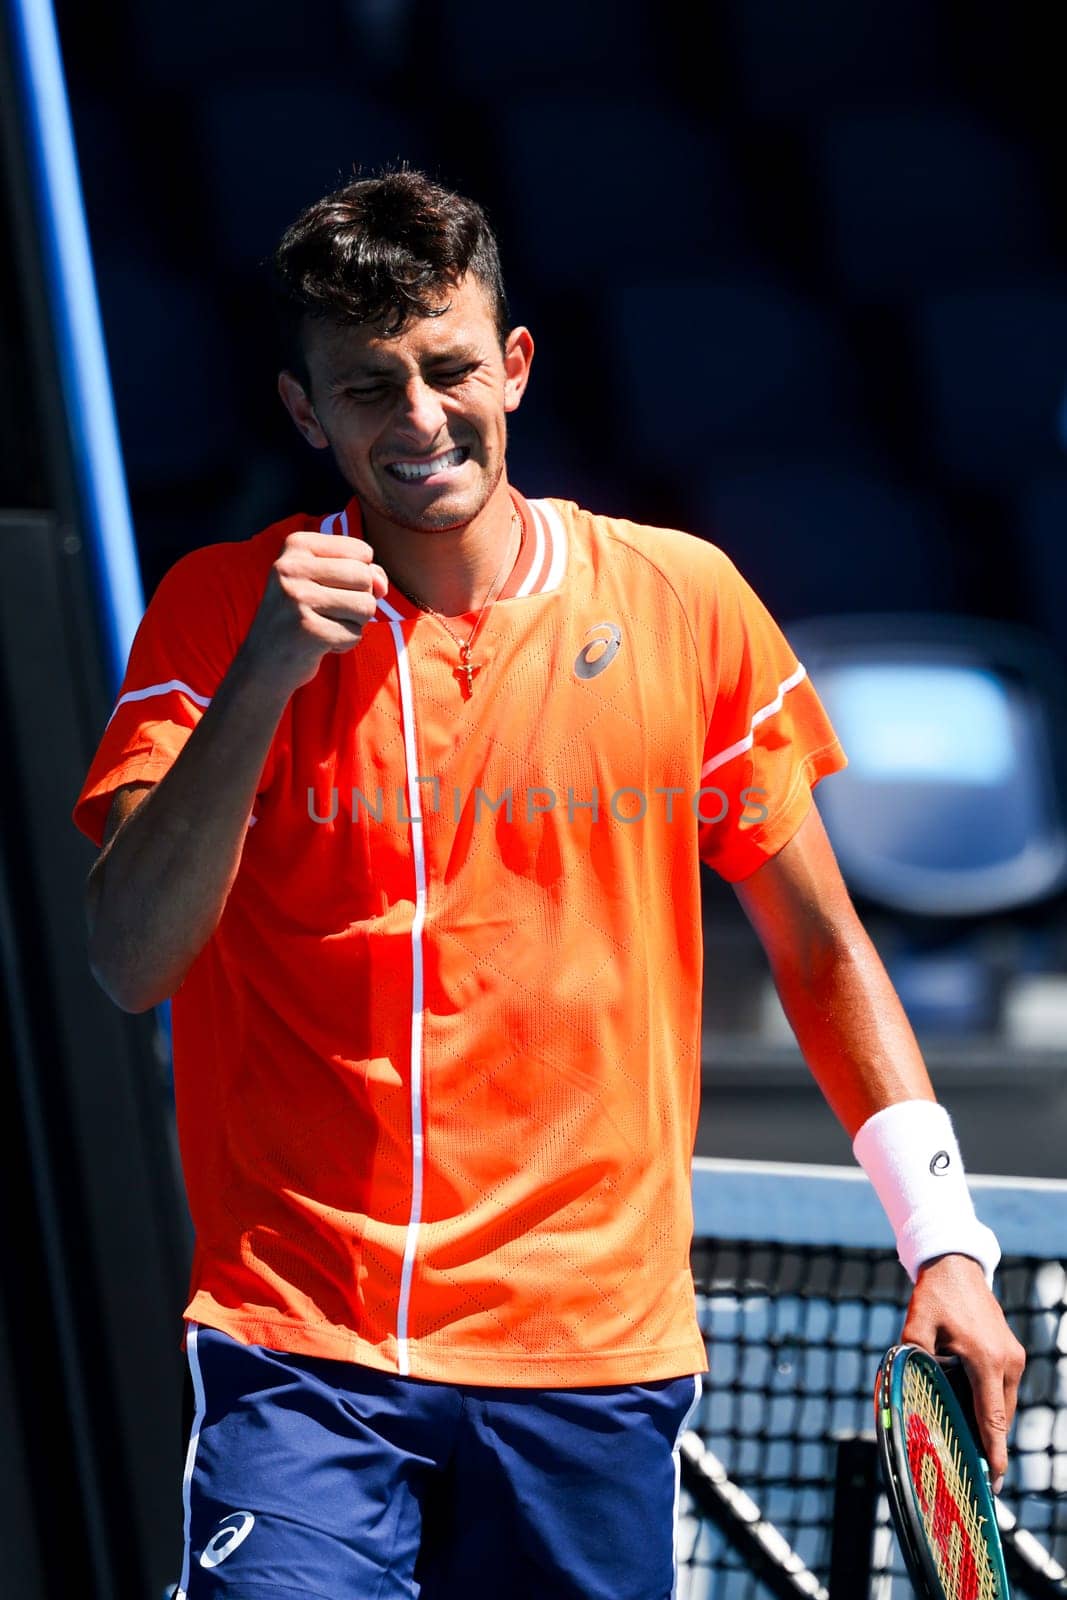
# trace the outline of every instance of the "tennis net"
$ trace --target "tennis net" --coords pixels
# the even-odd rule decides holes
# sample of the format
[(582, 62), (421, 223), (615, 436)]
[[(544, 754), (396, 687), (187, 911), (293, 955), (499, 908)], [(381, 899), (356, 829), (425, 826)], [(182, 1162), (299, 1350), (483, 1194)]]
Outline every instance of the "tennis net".
[[(901, 1600), (910, 1592), (875, 1473), (872, 1397), (879, 1357), (899, 1337), (910, 1286), (896, 1258), (891, 1232), (873, 1191), (859, 1170), (700, 1160), (694, 1170), (695, 1239), (692, 1259), (699, 1311), (711, 1367), (689, 1451), (683, 1452), (678, 1600), (748, 1600), (765, 1593)], [(1005, 1312), (1028, 1354), (1002, 1502), (1005, 1529), (1021, 1536), (1013, 1577), (1016, 1590), (1043, 1598), (1067, 1593), (1062, 1570), (1067, 1564), (1067, 1183), (976, 1177), (971, 1180), (978, 1214), (998, 1233), (1004, 1254), (995, 1285)]]

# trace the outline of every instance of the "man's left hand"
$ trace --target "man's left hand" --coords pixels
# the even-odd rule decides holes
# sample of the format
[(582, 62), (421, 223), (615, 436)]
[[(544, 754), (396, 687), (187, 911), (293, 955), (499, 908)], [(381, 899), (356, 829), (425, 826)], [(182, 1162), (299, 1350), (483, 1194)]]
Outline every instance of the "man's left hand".
[(961, 1358), (972, 1388), (976, 1416), (995, 1494), (1000, 1492), (1007, 1465), (1007, 1436), (1015, 1413), (1019, 1383), (1026, 1360), (1025, 1351), (1011, 1331), (978, 1263), (962, 1255), (945, 1255), (921, 1268), (902, 1334), (903, 1342), (913, 1343), (937, 1356), (955, 1355)]

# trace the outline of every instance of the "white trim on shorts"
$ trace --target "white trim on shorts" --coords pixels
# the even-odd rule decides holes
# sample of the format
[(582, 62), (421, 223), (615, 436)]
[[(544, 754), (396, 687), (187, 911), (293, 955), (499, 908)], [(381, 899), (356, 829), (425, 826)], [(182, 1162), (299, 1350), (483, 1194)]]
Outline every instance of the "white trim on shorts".
[(186, 1458), (183, 1480), (183, 1558), (180, 1581), (173, 1600), (186, 1600), (190, 1573), (191, 1551), (191, 1487), (201, 1431), (206, 1411), (206, 1397), (197, 1349), (198, 1324), (188, 1323), (186, 1346), (195, 1399), (195, 1411)]
[(671, 1600), (675, 1600), (678, 1581), (678, 1546), (681, 1478), (680, 1473), (680, 1446), (682, 1438), (689, 1426), (698, 1408), (702, 1394), (702, 1381), (700, 1373), (693, 1376), (694, 1390), (694, 1397), (679, 1426), (673, 1450), (673, 1457), (675, 1484), (673, 1508), (673, 1530), (672, 1551), (673, 1573)]

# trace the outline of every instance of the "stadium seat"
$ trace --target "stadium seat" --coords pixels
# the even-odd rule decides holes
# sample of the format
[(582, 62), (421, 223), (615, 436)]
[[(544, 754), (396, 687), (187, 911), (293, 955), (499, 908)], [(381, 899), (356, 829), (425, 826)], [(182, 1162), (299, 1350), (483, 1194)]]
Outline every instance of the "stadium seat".
[(356, 165), (368, 176), (381, 165), (405, 159), (418, 166), (424, 154), (416, 127), (401, 113), (365, 94), (356, 76), (351, 90), (324, 84), (312, 77), (254, 78), (212, 87), (199, 100), (195, 113), (200, 145), (201, 176), (211, 216), (216, 250), (226, 265), (235, 270), (250, 270), (271, 254), (284, 227), (312, 200), (349, 180)]
[(634, 462), (645, 469), (677, 475), (684, 486), (700, 482), (716, 459), (779, 451), (845, 451), (867, 437), (858, 419), (860, 400), (858, 373), (842, 331), (827, 312), (776, 284), (750, 280), (663, 279), (624, 286), (605, 298), (608, 344), (618, 375), (617, 402)]
[(121, 109), (103, 94), (82, 94), (72, 99), (71, 112), (83, 198), (93, 243), (101, 243), (121, 237), (128, 248), (136, 240), (147, 249), (152, 229), (146, 214), (145, 196), (150, 178), (139, 167), (137, 141), (131, 140)]
[(498, 4), (500, 0), (464, 0), (461, 9), (428, 5), (423, 12), (423, 27), (434, 30), (429, 45), (435, 76), (455, 94), (476, 97), (489, 106), (496, 100), (505, 110), (515, 91), (536, 86), (552, 88), (571, 86), (588, 92), (592, 85), (606, 85), (620, 92), (639, 85), (646, 94), (662, 36), (653, 10), (635, 0), (540, 0), (536, 9)]
[(886, 969), (914, 1030), (925, 1036), (993, 1034), (998, 1026), (999, 976), (982, 948), (980, 939), (963, 936), (943, 949), (927, 950), (919, 943), (889, 953), (885, 959)]
[(883, 101), (891, 102), (922, 94), (938, 76), (937, 9), (922, 0), (868, 0), (860, 6), (853, 0), (809, 0), (804, 4), (783, 4), (781, 0), (728, 0), (724, 19), (736, 62), (740, 96), (747, 110), (758, 118), (806, 118), (837, 107)]
[(202, 283), (178, 275), (165, 263), (140, 258), (104, 259), (98, 262), (98, 287), (124, 458), (133, 489), (148, 489), (200, 480), (223, 468), (232, 458), (240, 438), (240, 409), (230, 368), (231, 343), (221, 310)]
[(779, 620), (855, 612), (954, 609), (962, 604), (961, 580), (955, 569), (950, 535), (936, 505), (897, 483), (852, 464), (816, 460), (782, 461), (771, 459), (735, 470), (713, 470), (703, 495), (695, 501), (694, 528), (725, 549)]
[(1065, 598), (1067, 594), (1067, 469), (1066, 465), (1057, 472), (1051, 472), (1033, 480), (1022, 493), (1017, 509), (1015, 555), (1029, 622), (1041, 632), (1067, 663), (1067, 622), (1065, 618)]
[(1051, 285), (1020, 283), (1011, 289), (964, 292), (933, 298), (921, 306), (916, 322), (918, 358), (925, 379), (932, 447), (940, 461), (952, 473), (971, 484), (1000, 487), (1015, 485), (1061, 458), (1060, 415), (1067, 372), (1067, 280), (1061, 278)]
[(746, 255), (740, 198), (723, 148), (702, 126), (672, 107), (605, 96), (559, 95), (516, 98), (497, 108), (494, 137), (514, 198), (511, 228), (513, 269), (549, 287), (571, 289), (617, 281), (620, 271), (631, 278), (668, 269), (675, 273), (707, 271), (710, 262), (736, 262)]
[(532, 427), (525, 418), (509, 431), (508, 456), (508, 480), (527, 498), (549, 497), (570, 500), (598, 514), (625, 515), (627, 495), (625, 484), (582, 454), (565, 432), (554, 427), (545, 419), (539, 417)]
[(818, 134), (821, 198), (825, 208), (827, 244), (832, 268), (843, 289), (859, 301), (878, 301), (989, 284), (1041, 266), (1047, 254), (1045, 221), (1034, 170), (1025, 152), (978, 121), (945, 107), (922, 110), (908, 105), (891, 110), (865, 110), (831, 117)]
[[(1067, 687), (1062, 669), (1039, 637), (1021, 629), (967, 618), (884, 616), (813, 619), (786, 630), (826, 706), (849, 757), (849, 767), (818, 789), (819, 807), (848, 883), (876, 905), (930, 919), (972, 918), (1013, 910), (1051, 897), (1067, 883), (1067, 778), (1061, 732), (1067, 709)], [(958, 998), (967, 987), (953, 973), (950, 986)]]
[(128, 23), (138, 65), (153, 82), (171, 87), (188, 87), (199, 91), (205, 82), (231, 72), (320, 70), (335, 71), (345, 40), (339, 0), (317, 0), (313, 8), (254, 0), (183, 0), (179, 6), (164, 0), (140, 0), (129, 11)]

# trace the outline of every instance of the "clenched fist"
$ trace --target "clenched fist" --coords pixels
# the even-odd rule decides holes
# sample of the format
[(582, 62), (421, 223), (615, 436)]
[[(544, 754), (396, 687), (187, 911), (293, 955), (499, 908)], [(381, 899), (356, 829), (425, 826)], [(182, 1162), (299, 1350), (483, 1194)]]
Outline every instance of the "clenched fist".
[(374, 618), (378, 600), (387, 592), (388, 580), (384, 570), (374, 562), (372, 549), (361, 540), (307, 531), (290, 533), (272, 567), (262, 600), (243, 647), (246, 664), (290, 693), (313, 678), (325, 654), (347, 652), (358, 643), (364, 627)]

